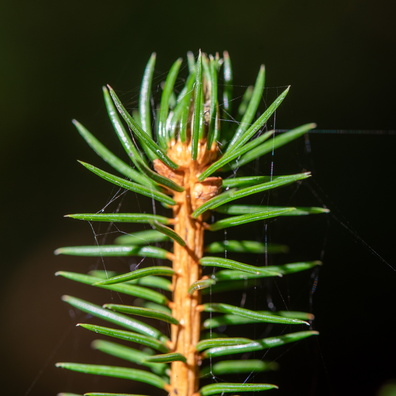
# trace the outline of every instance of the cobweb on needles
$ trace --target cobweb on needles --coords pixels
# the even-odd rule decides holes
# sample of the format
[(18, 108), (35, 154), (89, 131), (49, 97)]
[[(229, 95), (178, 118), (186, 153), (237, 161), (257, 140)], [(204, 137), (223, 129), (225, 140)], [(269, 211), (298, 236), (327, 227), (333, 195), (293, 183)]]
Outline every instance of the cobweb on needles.
[[(250, 169), (257, 175), (273, 176), (309, 170), (313, 171), (313, 178), (283, 189), (270, 192), (252, 199), (261, 205), (323, 206), (332, 208), (332, 213), (328, 216), (304, 216), (300, 218), (283, 218), (243, 228), (244, 238), (257, 240), (269, 244), (275, 243), (288, 246), (288, 252), (280, 254), (264, 254), (245, 258), (245, 262), (259, 266), (280, 264), (302, 260), (322, 260), (325, 266), (279, 279), (263, 280), (256, 285), (240, 292), (220, 296), (231, 304), (256, 310), (294, 310), (314, 313), (317, 317), (312, 324), (312, 329), (321, 329), (326, 321), (323, 317), (321, 306), (324, 298), (321, 294), (318, 302), (316, 297), (320, 290), (321, 278), (319, 274), (334, 264), (334, 257), (328, 252), (332, 247), (328, 247), (334, 224), (343, 229), (360, 247), (366, 249), (373, 255), (375, 260), (384, 263), (395, 272), (395, 267), (382, 257), (335, 209), (327, 193), (323, 190), (314, 168), (323, 168), (320, 158), (321, 151), (316, 148), (318, 140), (329, 136), (328, 135), (306, 135), (304, 140), (299, 140), (266, 156), (250, 165)], [(260, 374), (253, 372), (241, 375), (240, 382), (271, 382), (279, 384), (280, 388), (277, 394), (333, 394), (322, 392), (326, 388), (332, 389), (334, 380), (329, 372), (327, 359), (320, 346), (320, 341), (315, 339), (295, 345), (290, 344), (280, 349), (269, 350), (243, 355), (239, 359), (253, 358), (268, 361), (272, 370)], [(98, 212), (144, 212), (162, 215), (167, 210), (153, 200), (108, 185), (110, 196)], [(160, 259), (128, 257), (114, 258), (102, 257), (92, 261), (90, 270), (97, 270), (126, 272), (152, 264), (162, 264)], [(89, 223), (95, 245), (112, 244), (115, 237), (151, 227), (144, 225), (104, 224)], [(227, 335), (234, 336), (242, 334), (246, 337), (255, 339), (274, 335), (273, 328), (277, 325), (276, 334), (287, 332), (286, 327), (280, 332), (280, 325), (262, 324), (235, 326)], [(60, 335), (58, 346), (54, 347), (55, 354), (60, 345), (70, 342), (69, 337), (77, 337), (76, 344), (80, 344), (81, 332), (71, 331), (72, 326)], [(24, 396), (34, 395), (34, 386), (38, 379), (45, 374), (47, 363), (39, 371)], [(222, 235), (223, 241), (238, 239), (240, 230), (230, 229), (224, 231)], [(108, 292), (111, 300), (131, 303), (130, 299), (113, 292)], [(128, 108), (136, 107), (138, 90), (134, 90)], [(157, 86), (156, 91), (161, 92), (160, 83), (166, 74), (158, 74), (155, 80)], [(87, 375), (86, 381), (98, 387), (105, 379), (89, 379)], [(223, 382), (224, 378), (211, 373), (209, 377), (212, 381)], [(78, 320), (84, 321), (87, 315), (70, 310), (71, 314), (78, 316)], [(267, 95), (280, 91), (281, 87), (265, 89)], [(130, 386), (134, 394), (136, 389), (144, 391), (144, 385)], [(276, 129), (276, 112), (271, 121), (271, 128)], [(169, 333), (168, 325), (162, 324), (161, 330)], [(240, 169), (235, 169), (229, 178), (239, 174)], [(209, 275), (216, 270), (207, 268), (205, 273)], [(213, 296), (210, 292), (205, 298), (210, 302)], [(208, 243), (213, 236), (207, 234)], [(226, 250), (224, 256), (229, 257)], [(68, 373), (70, 377), (76, 374)], [(151, 387), (147, 392), (153, 392)]]
[[(297, 291), (293, 284), (294, 280), (276, 280), (264, 281), (238, 294), (222, 296), (224, 300), (238, 306), (258, 310), (298, 310), (313, 311), (313, 296), (318, 280), (319, 269), (314, 269), (308, 274), (297, 276), (300, 285)], [(132, 212), (146, 212), (156, 214), (164, 214), (165, 209), (152, 198), (150, 206), (148, 198), (143, 198), (134, 193), (112, 188), (111, 196), (97, 213), (108, 211), (116, 213), (121, 211), (128, 212), (128, 207), (133, 207)], [(290, 245), (288, 241), (297, 227), (304, 227), (304, 219), (299, 221), (298, 225), (288, 226), (287, 221), (281, 221), (279, 226), (274, 222), (268, 222), (244, 228), (244, 238), (258, 240), (267, 244), (272, 243), (280, 243)], [(301, 147), (303, 152), (307, 146), (300, 142), (288, 150), (293, 154), (287, 156), (288, 167), (277, 166), (285, 160), (283, 155), (273, 151), (262, 160), (256, 160), (251, 167), (256, 175), (280, 175), (278, 168), (285, 173), (301, 171), (301, 164), (295, 164), (301, 154)], [(126, 226), (113, 223), (107, 224), (96, 224), (90, 223), (95, 244), (100, 245), (111, 243), (114, 237), (143, 229), (150, 229), (150, 226)], [(153, 262), (158, 265), (162, 264), (161, 260), (135, 257), (112, 260), (101, 257), (96, 263), (94, 269), (114, 271), (114, 261), (118, 262), (116, 266), (120, 272), (127, 272), (144, 266)], [(296, 205), (293, 200), (296, 197), (303, 201), (305, 197), (300, 198), (302, 188), (306, 194), (306, 189), (299, 184), (280, 193), (271, 192), (255, 199), (257, 204), (266, 205), (274, 205), (279, 199), (284, 204)], [(271, 351), (251, 353), (249, 357), (268, 361), (268, 366), (273, 370), (277, 369), (285, 356), (291, 355), (296, 346), (288, 346), (281, 351)], [(277, 258), (265, 253), (255, 258), (256, 262), (251, 262), (252, 258), (248, 256), (245, 261), (259, 266), (279, 264), (294, 261), (279, 254)], [(272, 328), (275, 326), (268, 324), (254, 325), (247, 325), (243, 330), (244, 336), (247, 330), (252, 338), (261, 338), (273, 335)], [(260, 379), (270, 383), (273, 377), (279, 375), (275, 372), (271, 373), (259, 374), (252, 372), (238, 379), (242, 382), (248, 382), (254, 377), (256, 382)], [(230, 238), (238, 239), (237, 230), (225, 230), (222, 238), (225, 242)], [(211, 374), (211, 380), (221, 382), (225, 379)], [(234, 177), (240, 173), (238, 167), (227, 177)], [(276, 113), (271, 122), (271, 128), (276, 129)], [(112, 295), (113, 302), (124, 298), (118, 295)], [(322, 219), (321, 224), (323, 239), (326, 232)], [(284, 238), (282, 231), (283, 227), (290, 227)], [(237, 326), (233, 335), (240, 333), (241, 327)], [(290, 246), (290, 257), (294, 252), (294, 247)], [(323, 258), (324, 250), (320, 249), (320, 259)], [(212, 293), (207, 296), (208, 301), (212, 301)], [(205, 274), (214, 273), (214, 268)], [(304, 206), (312, 203), (312, 197), (309, 203), (305, 202)], [(229, 253), (225, 251), (224, 256), (226, 259)], [(317, 255), (311, 259), (318, 259)], [(285, 327), (283, 333), (287, 332)], [(302, 256), (307, 252), (303, 251)]]

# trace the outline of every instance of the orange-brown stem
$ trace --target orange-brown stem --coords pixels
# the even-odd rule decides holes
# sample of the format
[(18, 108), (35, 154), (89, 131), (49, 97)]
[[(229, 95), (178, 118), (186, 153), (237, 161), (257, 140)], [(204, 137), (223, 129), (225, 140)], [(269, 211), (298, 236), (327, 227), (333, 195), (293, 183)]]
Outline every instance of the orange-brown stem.
[(199, 260), (203, 257), (204, 241), (204, 225), (202, 216), (195, 219), (191, 216), (192, 212), (209, 199), (219, 192), (221, 179), (217, 178), (209, 178), (202, 182), (198, 182), (198, 177), (217, 156), (217, 150), (206, 150), (206, 142), (201, 142), (197, 160), (192, 160), (189, 145), (179, 142), (172, 142), (169, 147), (167, 155), (180, 166), (177, 171), (173, 171), (158, 160), (154, 161), (154, 165), (157, 172), (169, 178), (184, 187), (184, 192), (173, 192), (176, 203), (173, 209), (173, 216), (174, 229), (187, 244), (182, 246), (176, 242), (174, 243), (173, 266), (175, 273), (173, 277), (173, 292), (172, 315), (179, 321), (179, 325), (172, 325), (171, 334), (171, 343), (172, 351), (179, 353), (186, 357), (186, 362), (172, 362), (171, 369), (169, 392), (171, 396), (192, 396), (198, 392), (198, 374), (200, 363), (200, 355), (195, 349), (200, 337), (200, 309), (201, 297), (199, 291), (194, 291), (191, 295), (188, 291), (191, 285), (202, 278)]
[(186, 357), (187, 362), (173, 362), (171, 368), (171, 378), (170, 383), (172, 396), (191, 396), (197, 391), (198, 383), (198, 375), (199, 357), (196, 351), (195, 346), (199, 340), (200, 326), (200, 313), (197, 307), (200, 303), (200, 293), (196, 292), (189, 294), (188, 290), (190, 285), (201, 278), (201, 270), (199, 260), (203, 252), (203, 228), (201, 222), (191, 218), (191, 211), (189, 207), (189, 200), (187, 190), (179, 197), (185, 199), (176, 206), (175, 213), (176, 220), (175, 231), (187, 242), (184, 248), (175, 242), (173, 266), (176, 273), (173, 279), (173, 304), (172, 315), (179, 321), (179, 325), (172, 325), (172, 332), (171, 337), (173, 350), (180, 353)]

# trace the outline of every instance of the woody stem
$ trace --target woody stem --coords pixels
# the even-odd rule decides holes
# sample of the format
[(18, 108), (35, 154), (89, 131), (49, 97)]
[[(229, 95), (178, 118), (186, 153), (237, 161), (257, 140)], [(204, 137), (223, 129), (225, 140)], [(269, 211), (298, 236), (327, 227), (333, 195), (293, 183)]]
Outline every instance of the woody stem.
[(179, 321), (179, 325), (172, 325), (171, 338), (174, 352), (180, 353), (186, 357), (186, 363), (178, 361), (171, 364), (170, 396), (192, 396), (198, 389), (198, 373), (199, 357), (195, 348), (199, 340), (200, 330), (200, 313), (197, 307), (200, 303), (200, 294), (197, 290), (191, 294), (187, 291), (191, 285), (202, 277), (199, 261), (203, 254), (203, 246), (204, 230), (201, 219), (193, 219), (191, 215), (192, 211), (190, 190), (188, 180), (185, 180), (186, 189), (183, 193), (178, 193), (175, 199), (178, 203), (174, 208), (175, 230), (186, 242), (186, 246), (182, 246), (175, 242), (174, 247), (174, 253), (173, 268), (175, 272), (173, 279), (173, 300), (172, 315)]

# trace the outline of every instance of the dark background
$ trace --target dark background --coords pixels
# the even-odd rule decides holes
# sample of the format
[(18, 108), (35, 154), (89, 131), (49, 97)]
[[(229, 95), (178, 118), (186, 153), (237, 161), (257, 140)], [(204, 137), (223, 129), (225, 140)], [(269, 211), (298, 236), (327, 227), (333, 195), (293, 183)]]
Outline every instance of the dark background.
[[(254, 82), (260, 63), (266, 64), (268, 93), (291, 83), (293, 89), (277, 114), (277, 128), (288, 128), (313, 120), (321, 130), (336, 129), (344, 132), (311, 134), (307, 146), (303, 141), (276, 157), (279, 171), (285, 166), (294, 173), (311, 168), (313, 177), (302, 190), (310, 203), (329, 207), (333, 213), (317, 227), (302, 221), (293, 230), (298, 244), (307, 244), (307, 256), (318, 250), (326, 264), (320, 270), (316, 292), (311, 296), (312, 278), (299, 285), (302, 297), (290, 286), (288, 299), (308, 303), (317, 317), (313, 327), (321, 332), (319, 339), (282, 351), (279, 360), (285, 370), (276, 379), (283, 387), (285, 395), (375, 395), (382, 384), (395, 378), (395, 324), (394, 203), (395, 141), (394, 93), (396, 78), (394, 11), (390, 1), (345, 0), (331, 1), (215, 1), (201, 3), (148, 1), (78, 2), (24, 1), (0, 4), (1, 82), (1, 240), (1, 352), (2, 370), (1, 393), (9, 395), (52, 395), (61, 390), (98, 391), (96, 379), (78, 378), (53, 367), (60, 360), (80, 360), (80, 351), (88, 350), (89, 338), (73, 324), (80, 319), (60, 301), (61, 294), (70, 293), (89, 298), (93, 292), (54, 277), (53, 273), (58, 269), (86, 270), (68, 258), (54, 257), (51, 251), (62, 245), (92, 243), (92, 232), (88, 226), (62, 218), (64, 213), (97, 211), (107, 203), (115, 191), (82, 169), (74, 160), (83, 159), (101, 165), (72, 127), (70, 120), (76, 117), (114, 150), (118, 150), (105, 114), (100, 87), (109, 82), (132, 109), (135, 105), (142, 73), (151, 51), (157, 52), (156, 82), (160, 82), (172, 62), (190, 50), (212, 53), (228, 49), (232, 58), (236, 86)], [(345, 132), (369, 130), (369, 134)]]

